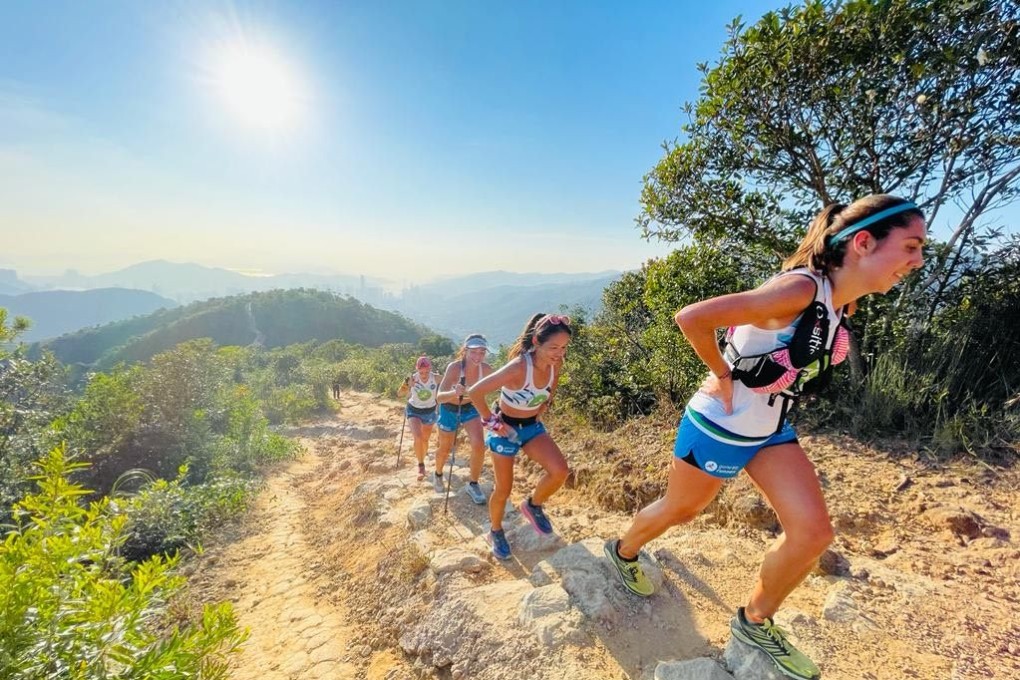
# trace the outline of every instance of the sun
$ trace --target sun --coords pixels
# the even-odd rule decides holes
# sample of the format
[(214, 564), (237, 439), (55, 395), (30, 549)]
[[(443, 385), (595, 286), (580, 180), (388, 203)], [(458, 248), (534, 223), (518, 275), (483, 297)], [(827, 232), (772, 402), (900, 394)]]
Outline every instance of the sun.
[(298, 76), (281, 57), (268, 48), (242, 43), (225, 47), (217, 54), (213, 70), (213, 79), (216, 90), (225, 104), (240, 122), (252, 128), (265, 131), (283, 131), (298, 126), (304, 112), (304, 92)]

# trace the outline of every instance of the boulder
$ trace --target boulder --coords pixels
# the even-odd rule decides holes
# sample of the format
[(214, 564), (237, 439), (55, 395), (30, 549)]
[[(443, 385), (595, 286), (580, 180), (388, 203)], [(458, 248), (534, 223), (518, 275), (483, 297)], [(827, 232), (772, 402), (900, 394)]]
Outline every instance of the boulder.
[(449, 548), (437, 552), (431, 559), (430, 567), (435, 574), (440, 575), (459, 572), (479, 573), (489, 566), (487, 562), (475, 554), (458, 548)]
[(662, 662), (657, 665), (654, 672), (654, 680), (733, 680), (733, 676), (726, 672), (715, 660), (708, 658), (700, 658), (681, 661)]
[(417, 530), (425, 528), (432, 521), (432, 508), (428, 501), (424, 499), (418, 499), (409, 509), (407, 515), (407, 522), (409, 527), (413, 530)]
[(582, 643), (587, 641), (587, 637), (582, 628), (583, 618), (579, 612), (571, 608), (569, 596), (559, 585), (550, 585), (534, 589), (522, 596), (518, 615), (520, 622), (535, 633), (540, 642), (547, 647), (557, 647), (568, 642)]
[(729, 671), (736, 680), (786, 680), (784, 675), (780, 673), (775, 664), (764, 652), (735, 638), (731, 637), (724, 651), (724, 660)]

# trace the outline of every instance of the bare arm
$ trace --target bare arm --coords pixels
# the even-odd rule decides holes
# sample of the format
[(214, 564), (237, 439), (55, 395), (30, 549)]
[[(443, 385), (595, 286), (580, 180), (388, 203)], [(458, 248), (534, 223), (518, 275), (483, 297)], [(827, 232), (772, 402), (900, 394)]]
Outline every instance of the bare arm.
[(440, 403), (455, 404), (460, 403), (460, 395), (464, 393), (464, 388), (459, 384), (460, 372), (460, 366), (459, 362), (453, 362), (447, 366), (437, 394), (437, 399)]
[(780, 328), (792, 322), (814, 299), (815, 285), (812, 280), (802, 276), (790, 276), (749, 291), (716, 297), (686, 306), (676, 314), (675, 321), (692, 347), (709, 369), (710, 375), (702, 386), (702, 391), (721, 402), (726, 413), (732, 413), (733, 382), (729, 367), (719, 348), (716, 333), (718, 328), (748, 324), (763, 328)]
[(404, 380), (400, 386), (397, 391), (397, 397), (403, 397), (409, 394), (412, 377), (408, 376)]
[(675, 316), (676, 323), (698, 355), (714, 375), (722, 375), (728, 371), (728, 366), (719, 349), (716, 334), (718, 328), (748, 324), (763, 328), (775, 327), (780, 328), (792, 322), (814, 299), (815, 285), (809, 278), (801, 276), (790, 276), (753, 290), (711, 298), (684, 307)]

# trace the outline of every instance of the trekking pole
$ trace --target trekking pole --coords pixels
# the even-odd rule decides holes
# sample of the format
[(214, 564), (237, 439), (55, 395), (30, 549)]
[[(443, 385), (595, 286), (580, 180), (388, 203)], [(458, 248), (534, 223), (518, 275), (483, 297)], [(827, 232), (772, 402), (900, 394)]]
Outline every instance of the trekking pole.
[(404, 409), (404, 415), (400, 435), (397, 454), (396, 467), (399, 468), (400, 456), (402, 445), (402, 441), (404, 436), (404, 432), (406, 428), (407, 412), (406, 406)]
[[(447, 514), (448, 503), (452, 481), (452, 475), (456, 448), (461, 416), (462, 403), (463, 395), (461, 395), (457, 410), (457, 419), (455, 427), (453, 444), (451, 448), (450, 457), (449, 469), (447, 477), (447, 483), (446, 494), (444, 502), (444, 515)], [(464, 375), (462, 374), (460, 383), (462, 386), (465, 384)]]

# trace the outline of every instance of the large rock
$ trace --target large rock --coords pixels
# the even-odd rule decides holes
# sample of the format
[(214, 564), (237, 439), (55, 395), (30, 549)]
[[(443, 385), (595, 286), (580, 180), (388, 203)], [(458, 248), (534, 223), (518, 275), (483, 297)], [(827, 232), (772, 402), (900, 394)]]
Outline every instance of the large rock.
[(432, 517), (432, 509), (430, 503), (424, 499), (418, 499), (409, 509), (407, 515), (407, 522), (409, 527), (413, 530), (423, 529), (431, 523)]
[[(558, 578), (561, 586), (569, 594), (577, 608), (587, 616), (602, 623), (616, 624), (624, 614), (639, 612), (648, 602), (633, 595), (619, 583), (619, 576), (603, 554), (603, 542), (596, 537), (563, 548), (535, 567), (533, 575), (541, 574), (550, 580)], [(663, 583), (663, 574), (656, 561), (642, 553), (640, 558), (643, 569), (658, 591)]]
[(547, 534), (539, 534), (526, 519), (521, 518), (523, 523), (515, 526), (507, 530), (506, 535), (513, 551), (530, 552), (543, 552), (561, 549), (566, 545), (564, 541), (557, 533)]
[(457, 572), (464, 572), (477, 573), (482, 571), (490, 565), (476, 554), (457, 548), (448, 548), (438, 552), (432, 557), (430, 566), (433, 572), (439, 575)]
[(682, 661), (663, 662), (658, 664), (654, 672), (654, 680), (733, 680), (733, 676), (726, 672), (715, 660), (708, 658), (700, 658)]
[(731, 637), (724, 651), (724, 660), (729, 671), (736, 680), (786, 680), (784, 675), (779, 672), (774, 663), (763, 651), (748, 645), (738, 639)]
[(844, 582), (836, 584), (828, 594), (822, 609), (822, 618), (833, 622), (850, 625), (852, 629), (858, 632), (863, 632), (876, 628), (875, 623), (861, 612), (857, 603), (854, 599), (852, 590)]
[(533, 631), (541, 642), (548, 647), (557, 647), (567, 642), (580, 643), (587, 642), (587, 637), (582, 628), (583, 618), (579, 612), (571, 607), (569, 596), (559, 585), (550, 585), (535, 589), (525, 594), (520, 603), (518, 616), (521, 623)]

